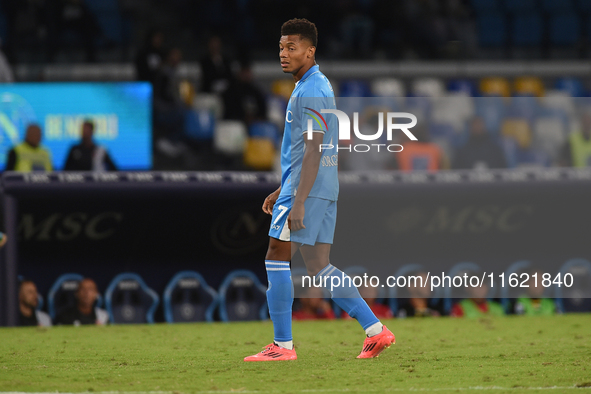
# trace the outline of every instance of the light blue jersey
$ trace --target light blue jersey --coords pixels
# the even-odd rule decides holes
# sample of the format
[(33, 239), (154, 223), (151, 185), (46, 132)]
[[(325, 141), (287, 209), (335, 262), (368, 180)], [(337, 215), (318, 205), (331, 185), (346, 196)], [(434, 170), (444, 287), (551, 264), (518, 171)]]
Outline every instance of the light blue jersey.
[(339, 189), (338, 178), (338, 125), (336, 116), (332, 114), (322, 114), (321, 109), (336, 109), (334, 94), (331, 84), (325, 75), (319, 71), (319, 66), (315, 65), (308, 70), (296, 85), (287, 107), (284, 133), (281, 150), (281, 157), (282, 179), (280, 196), (295, 196), (299, 184), (305, 147), (305, 140), (308, 136), (308, 120), (312, 120), (312, 125), (314, 132), (324, 132), (323, 145), (323, 153), (315, 182), (308, 196), (333, 201), (337, 201)]

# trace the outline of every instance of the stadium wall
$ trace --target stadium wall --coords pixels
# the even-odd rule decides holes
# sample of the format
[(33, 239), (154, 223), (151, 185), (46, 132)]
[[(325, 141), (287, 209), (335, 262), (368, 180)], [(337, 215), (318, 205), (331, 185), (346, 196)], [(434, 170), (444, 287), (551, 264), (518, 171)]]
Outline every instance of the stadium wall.
[[(213, 287), (217, 288), (226, 274), (233, 269), (251, 269), (265, 282), (262, 260), (267, 247), (270, 218), (261, 211), (262, 200), (279, 185), (279, 178), (275, 173), (131, 172), (101, 174), (81, 173), (22, 174), (8, 172), (2, 178), (5, 223), (10, 242), (2, 252), (0, 289), (1, 325), (15, 325), (17, 274), (34, 280), (42, 294), (46, 294), (53, 281), (61, 274), (73, 272), (94, 278), (103, 292), (113, 276), (123, 272), (136, 272), (144, 278), (148, 285), (161, 294), (166, 284), (176, 272), (187, 269), (199, 271)], [(331, 261), (342, 267), (363, 265), (375, 273), (391, 275), (404, 264), (418, 263), (435, 272), (446, 271), (459, 262), (469, 261), (479, 264), (483, 269), (500, 273), (517, 260), (527, 259), (546, 272), (556, 273), (565, 260), (577, 257), (590, 259), (587, 237), (591, 230), (591, 212), (587, 208), (591, 193), (591, 169), (553, 169), (481, 171), (342, 173), (338, 223)]]

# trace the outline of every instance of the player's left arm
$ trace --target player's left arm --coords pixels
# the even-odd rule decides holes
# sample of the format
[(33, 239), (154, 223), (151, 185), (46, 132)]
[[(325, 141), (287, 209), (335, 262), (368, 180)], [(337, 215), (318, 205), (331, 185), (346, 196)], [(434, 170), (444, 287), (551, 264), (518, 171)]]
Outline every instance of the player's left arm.
[(307, 134), (303, 135), (305, 143), (305, 152), (302, 161), (302, 167), (299, 184), (292, 208), (288, 218), (288, 225), (291, 231), (297, 231), (305, 228), (303, 221), (305, 213), (304, 204), (315, 182), (318, 172), (322, 155), (321, 146), (323, 142), (324, 133), (318, 132), (312, 133), (312, 139), (308, 139)]

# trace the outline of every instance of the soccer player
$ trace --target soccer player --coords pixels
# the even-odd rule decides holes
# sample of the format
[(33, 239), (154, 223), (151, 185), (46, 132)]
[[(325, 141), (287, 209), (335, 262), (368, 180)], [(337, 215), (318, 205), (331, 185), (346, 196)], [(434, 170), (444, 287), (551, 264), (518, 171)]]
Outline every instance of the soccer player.
[(376, 317), (350, 280), (343, 272), (329, 263), (329, 257), (336, 221), (336, 204), (338, 193), (338, 133), (335, 115), (322, 115), (322, 109), (336, 109), (333, 89), (325, 75), (321, 73), (315, 59), (317, 40), (317, 30), (315, 25), (306, 19), (293, 19), (283, 23), (279, 44), (282, 72), (292, 74), (296, 84), (286, 111), (286, 120), (281, 151), (282, 178), (280, 187), (266, 198), (261, 209), (272, 216), (269, 245), (265, 261), (269, 285), (267, 295), (270, 316), (274, 326), (274, 341), (261, 352), (245, 358), (244, 361), (264, 361), (295, 360), (297, 356), (293, 346), (292, 322), (293, 287), (290, 268), (291, 259), (298, 249), (301, 253), (309, 275), (331, 284), (331, 277), (339, 277), (341, 285), (330, 289), (333, 300), (346, 312), (360, 323), (366, 334), (362, 350), (357, 358), (375, 358), (386, 348), (395, 343), (395, 337)]

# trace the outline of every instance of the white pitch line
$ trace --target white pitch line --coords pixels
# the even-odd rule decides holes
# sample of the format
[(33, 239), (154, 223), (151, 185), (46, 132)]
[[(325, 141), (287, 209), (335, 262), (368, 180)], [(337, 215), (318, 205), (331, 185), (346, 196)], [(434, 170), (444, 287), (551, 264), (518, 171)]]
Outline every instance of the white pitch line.
[[(502, 390), (510, 391), (525, 390), (572, 390), (591, 389), (591, 386), (580, 387), (574, 386), (559, 386), (537, 387), (511, 387), (489, 386), (472, 386), (474, 387), (453, 388), (455, 387), (445, 388), (396, 388), (373, 390), (363, 389), (364, 392), (428, 392), (451, 391), (479, 391)], [(55, 392), (0, 392), (0, 394), (97, 394), (179, 394), (183, 391), (120, 391), (92, 392), (76, 392), (78, 393), (54, 391)], [(215, 394), (238, 393), (275, 393), (280, 391), (241, 390), (241, 389), (228, 390), (223, 390), (189, 391), (192, 393)], [(341, 392), (354, 392), (359, 391), (356, 389), (306, 389), (293, 392), (310, 393)]]

